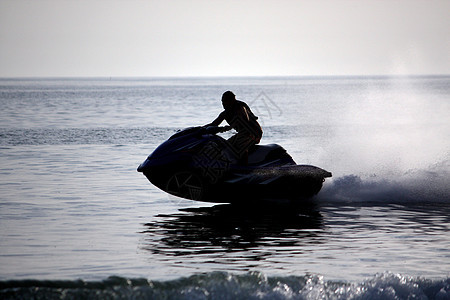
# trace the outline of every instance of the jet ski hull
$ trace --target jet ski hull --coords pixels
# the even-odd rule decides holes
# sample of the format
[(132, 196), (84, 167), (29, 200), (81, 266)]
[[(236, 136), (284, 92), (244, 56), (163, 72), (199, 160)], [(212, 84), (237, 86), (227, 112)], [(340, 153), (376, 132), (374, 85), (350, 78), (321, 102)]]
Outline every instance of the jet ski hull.
[(230, 203), (241, 202), (245, 199), (255, 200), (260, 199), (285, 199), (296, 200), (309, 198), (314, 196), (321, 190), (324, 180), (324, 170), (311, 166), (296, 166), (295, 172), (283, 170), (278, 168), (253, 170), (248, 172), (241, 171), (230, 174), (226, 174), (219, 182), (212, 182), (203, 176), (201, 170), (188, 170), (184, 169), (165, 171), (150, 168), (143, 172), (150, 182), (162, 190), (172, 195), (187, 199), (206, 202), (221, 203)]

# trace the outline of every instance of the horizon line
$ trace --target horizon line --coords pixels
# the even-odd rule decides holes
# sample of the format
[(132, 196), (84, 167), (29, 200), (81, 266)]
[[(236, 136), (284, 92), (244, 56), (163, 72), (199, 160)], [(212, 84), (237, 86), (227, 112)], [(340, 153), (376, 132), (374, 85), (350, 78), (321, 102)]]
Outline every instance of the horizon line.
[(21, 80), (32, 79), (111, 79), (156, 79), (198, 79), (219, 78), (223, 79), (228, 78), (278, 78), (365, 78), (388, 78), (395, 77), (399, 78), (418, 77), (446, 77), (450, 76), (450, 72), (449, 74), (354, 74), (320, 75), (314, 74), (316, 75), (148, 75), (150, 76), (144, 75), (117, 75), (113, 76), (101, 75), (95, 75), (72, 76), (60, 75), (52, 76), (54, 75), (34, 76), (0, 76), (0, 80), (23, 79)]

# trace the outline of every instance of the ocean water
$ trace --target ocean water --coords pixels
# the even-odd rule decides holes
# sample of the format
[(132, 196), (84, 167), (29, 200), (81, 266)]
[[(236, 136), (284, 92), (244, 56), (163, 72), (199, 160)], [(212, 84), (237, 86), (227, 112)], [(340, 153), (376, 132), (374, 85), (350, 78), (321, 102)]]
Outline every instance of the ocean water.
[[(217, 299), (450, 299), (450, 97), (450, 76), (428, 77), (309, 77), (241, 78), (154, 78), (0, 79), (0, 298), (82, 298)], [(168, 195), (150, 184), (136, 168), (156, 147), (179, 129), (210, 123), (221, 110), (220, 96), (225, 90), (231, 90), (259, 116), (264, 132), (261, 144), (278, 143), (287, 149), (297, 163), (316, 165), (334, 174), (311, 202), (294, 211), (281, 205), (245, 208), (222, 204), (216, 205), (185, 200)]]

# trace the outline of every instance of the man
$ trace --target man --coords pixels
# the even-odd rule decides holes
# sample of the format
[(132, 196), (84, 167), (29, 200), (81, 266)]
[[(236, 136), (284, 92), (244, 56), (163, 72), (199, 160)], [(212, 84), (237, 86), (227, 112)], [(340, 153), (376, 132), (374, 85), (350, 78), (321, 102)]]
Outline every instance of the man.
[(225, 119), (230, 126), (224, 128), (228, 129), (226, 130), (235, 129), (238, 133), (228, 139), (228, 145), (235, 156), (239, 159), (242, 164), (247, 164), (249, 147), (259, 143), (263, 132), (260, 125), (257, 121), (258, 118), (252, 113), (248, 105), (242, 101), (236, 100), (234, 93), (229, 90), (222, 95), (222, 104), (224, 109), (214, 121), (206, 126), (219, 126)]

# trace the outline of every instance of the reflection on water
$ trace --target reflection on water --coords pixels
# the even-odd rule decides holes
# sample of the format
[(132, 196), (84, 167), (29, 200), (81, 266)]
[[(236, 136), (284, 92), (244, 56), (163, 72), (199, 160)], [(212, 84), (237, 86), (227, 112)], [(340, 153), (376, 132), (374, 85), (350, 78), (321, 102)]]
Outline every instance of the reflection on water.
[(284, 256), (298, 254), (307, 250), (307, 245), (321, 243), (319, 233), (323, 231), (322, 216), (314, 207), (304, 207), (300, 209), (290, 207), (289, 209), (283, 208), (269, 207), (257, 209), (253, 208), (229, 205), (218, 205), (211, 207), (183, 209), (176, 213), (156, 216), (154, 222), (145, 224), (145, 239), (143, 247), (154, 255), (161, 255), (167, 257), (182, 257), (188, 260), (203, 257), (203, 262), (232, 264), (236, 262), (247, 262), (249, 269), (254, 261), (262, 261), (269, 256), (273, 259), (277, 254)]
[(447, 267), (448, 251), (450, 241), (447, 233), (450, 228), (450, 207), (446, 205), (401, 205), (393, 204), (377, 205), (360, 203), (353, 205), (345, 205), (333, 204), (311, 205), (300, 207), (267, 207), (258, 209), (229, 205), (218, 205), (211, 207), (181, 209), (175, 213), (155, 216), (152, 221), (144, 225), (143, 238), (140, 246), (151, 264), (162, 264), (176, 274), (186, 268), (197, 272), (222, 271), (260, 271), (273, 275), (282, 274), (327, 273), (328, 278), (339, 279), (343, 269), (347, 272), (349, 280), (367, 277), (390, 270), (405, 274), (435, 276), (443, 273)]

